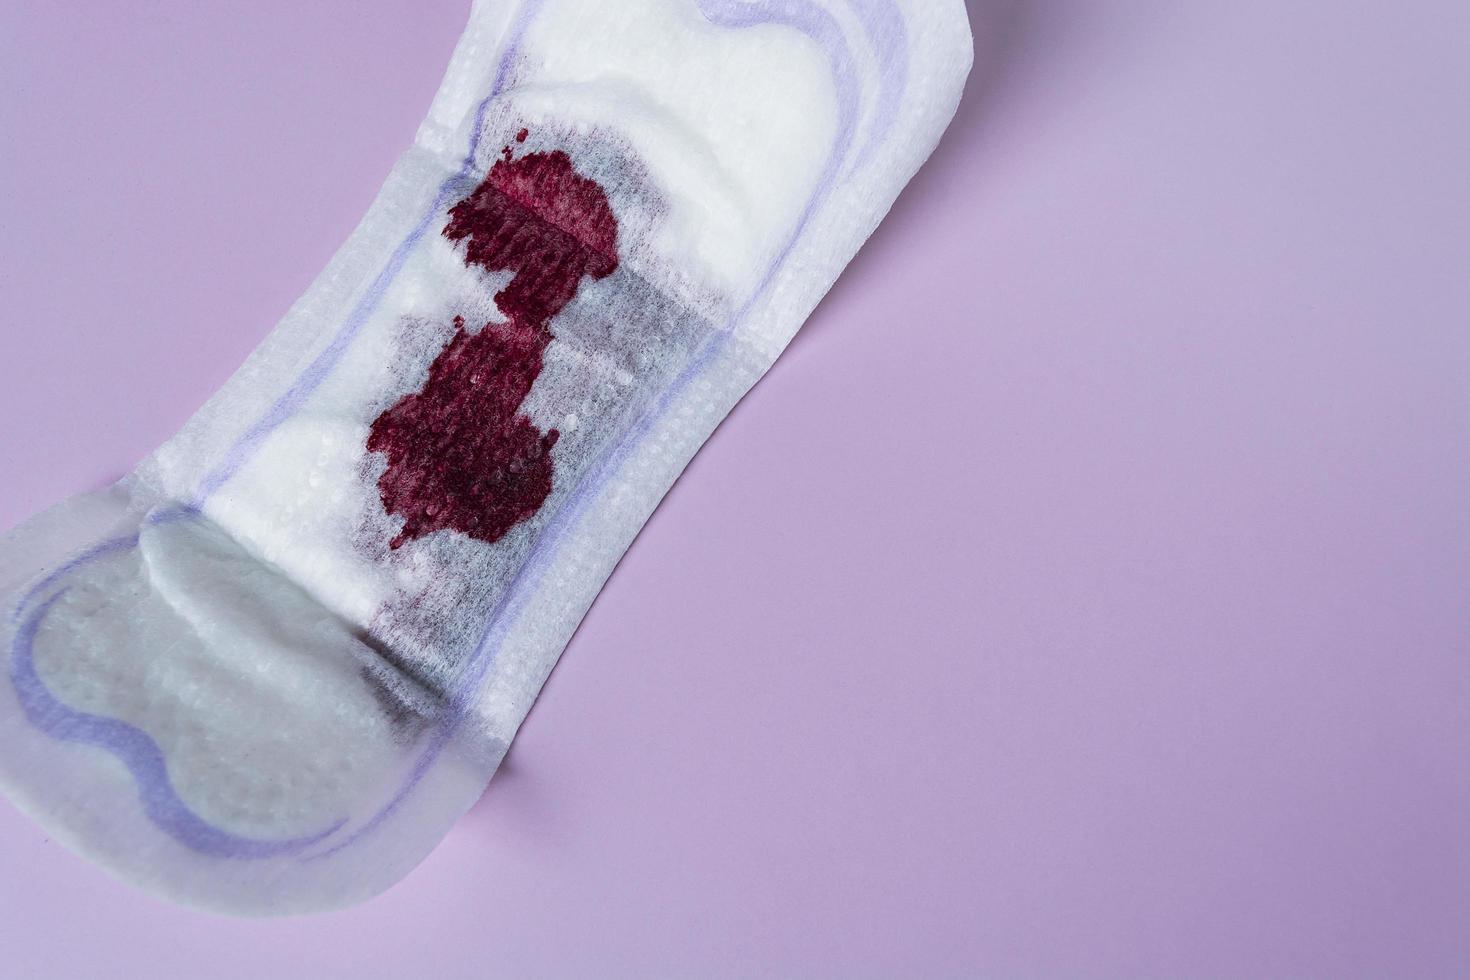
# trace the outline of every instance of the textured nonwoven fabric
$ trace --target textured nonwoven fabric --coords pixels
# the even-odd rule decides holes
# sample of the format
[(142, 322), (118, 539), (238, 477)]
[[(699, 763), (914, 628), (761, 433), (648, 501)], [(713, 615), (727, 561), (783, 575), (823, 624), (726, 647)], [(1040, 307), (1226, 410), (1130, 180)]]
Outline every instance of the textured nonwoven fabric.
[(482, 792), (570, 635), (633, 537), (712, 429), (772, 363), (935, 145), (955, 111), (973, 51), (962, 0), (484, 0), (478, 1), (427, 118), (358, 229), (281, 323), (185, 428), (110, 489), (61, 502), (0, 539), (0, 788), (55, 837), (128, 881), (180, 901), (241, 914), (286, 914), (351, 905), (391, 885), (424, 857)]

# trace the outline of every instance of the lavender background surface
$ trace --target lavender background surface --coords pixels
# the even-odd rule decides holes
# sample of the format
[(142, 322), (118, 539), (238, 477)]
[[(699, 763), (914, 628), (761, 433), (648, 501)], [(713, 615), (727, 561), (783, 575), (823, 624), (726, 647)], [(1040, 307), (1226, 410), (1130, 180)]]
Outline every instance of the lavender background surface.
[[(588, 616), (486, 796), (417, 872), (376, 902), (338, 915), (282, 922), (226, 921), (164, 905), (113, 882), (0, 805), (0, 974), (21, 977), (464, 977), (580, 975), (1447, 976), (1470, 972), (1470, 166), (1470, 7), (1454, 0), (1409, 5), (1141, 0), (970, 0), (979, 63), (951, 134), (781, 362), (711, 440), (640, 537)], [(90, 3), (0, 4), (0, 525), (115, 477), (175, 430), (273, 325), (354, 225), (424, 113), (468, 10), (465, 0)]]

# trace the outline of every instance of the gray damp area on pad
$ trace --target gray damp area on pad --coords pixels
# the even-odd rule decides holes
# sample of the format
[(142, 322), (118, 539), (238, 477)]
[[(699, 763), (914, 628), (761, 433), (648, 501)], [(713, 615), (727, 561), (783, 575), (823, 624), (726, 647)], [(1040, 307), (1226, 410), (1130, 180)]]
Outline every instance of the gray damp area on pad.
[[(356, 547), (375, 561), (403, 568), (402, 588), (380, 607), (364, 631), (388, 668), (369, 671), (387, 713), (406, 736), (413, 736), (442, 708), (443, 698), (460, 687), (466, 662), (545, 530), (595, 463), (622, 439), (716, 331), (723, 305), (677, 285), (670, 269), (656, 286), (642, 271), (649, 268), (643, 241), (658, 226), (666, 210), (629, 148), (601, 133), (583, 134), (522, 126), (509, 117), (502, 122), (505, 143), (497, 166), (559, 154), (581, 179), (595, 183), (617, 223), (617, 260), (581, 277), (574, 292), (553, 274), (540, 280), (561, 293), (540, 310), (516, 283), (526, 266), (499, 241), (471, 293), (454, 299), (444, 310), (403, 318), (397, 350), (403, 391), (389, 392), (368, 407), (374, 423), (358, 475), (376, 491), (366, 496), (354, 538)], [(528, 497), (524, 480), (484, 481), (485, 499), (463, 501), (493, 514), (501, 507), (515, 518), (480, 535), (450, 526), (406, 535), (383, 487), (395, 485), (392, 459), (375, 437), (386, 419), (433, 388), (446, 360), (474, 343), (500, 349), (524, 337), (521, 353), (493, 364), (459, 366), (503, 369), (512, 395), (484, 409), (475, 395), (436, 406), (451, 410), (469, 405), (470, 419), (423, 419), (429, 444), (456, 424), (502, 426), (525, 433), (525, 446), (540, 432), (546, 452), (528, 461), (542, 468)], [(468, 264), (476, 253), (458, 217), (485, 192), (485, 181), (447, 211), (443, 236)], [(522, 247), (533, 250), (544, 245), (533, 231), (521, 234)], [(528, 217), (521, 224), (550, 220), (566, 225), (565, 213)], [(482, 377), (475, 382), (495, 398), (496, 377)], [(419, 477), (410, 473), (396, 476), (400, 484)], [(498, 310), (499, 319), (486, 319), (486, 309)], [(585, 228), (583, 237), (594, 238), (600, 231)]]

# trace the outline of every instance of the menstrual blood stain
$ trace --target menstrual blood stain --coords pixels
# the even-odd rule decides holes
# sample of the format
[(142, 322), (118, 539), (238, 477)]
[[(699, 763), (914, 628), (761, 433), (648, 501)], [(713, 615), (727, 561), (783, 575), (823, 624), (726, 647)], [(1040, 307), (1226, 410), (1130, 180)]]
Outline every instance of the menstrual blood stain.
[(455, 335), (431, 365), (426, 385), (385, 410), (373, 423), (366, 449), (388, 456), (388, 467), (377, 483), (385, 511), (404, 518), (403, 530), (390, 542), (391, 549), (439, 530), (456, 530), (490, 544), (538, 511), (552, 490), (554, 467), (551, 451), (560, 436), (556, 429), (542, 433), (520, 409), (543, 367), (543, 355), (553, 338), (549, 322), (574, 298), (583, 278), (602, 279), (616, 271), (618, 226), (601, 185), (577, 174), (565, 152), (533, 153), (514, 161), (508, 148), (473, 193), (452, 208), (443, 235), (463, 245), (465, 264), (494, 272), (512, 272), (512, 279), (494, 298), (509, 323), (489, 323), (470, 335), (461, 316), (454, 319)]

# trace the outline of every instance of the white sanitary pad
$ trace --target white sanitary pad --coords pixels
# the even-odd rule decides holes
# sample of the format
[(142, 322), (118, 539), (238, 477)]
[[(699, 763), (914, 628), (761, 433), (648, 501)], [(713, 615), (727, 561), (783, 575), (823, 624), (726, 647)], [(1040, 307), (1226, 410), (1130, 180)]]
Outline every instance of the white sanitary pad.
[(8, 669), (0, 680), (0, 788), (59, 839), (127, 879), (180, 900), (235, 912), (276, 914), (342, 906), (383, 890), (417, 864), (480, 794), (576, 625), (632, 538), (700, 444), (778, 355), (933, 147), (954, 112), (972, 54), (962, 0), (481, 0), (424, 124), (358, 230), (272, 334), (184, 429), (112, 489), (63, 501), (0, 540), (0, 637)]

